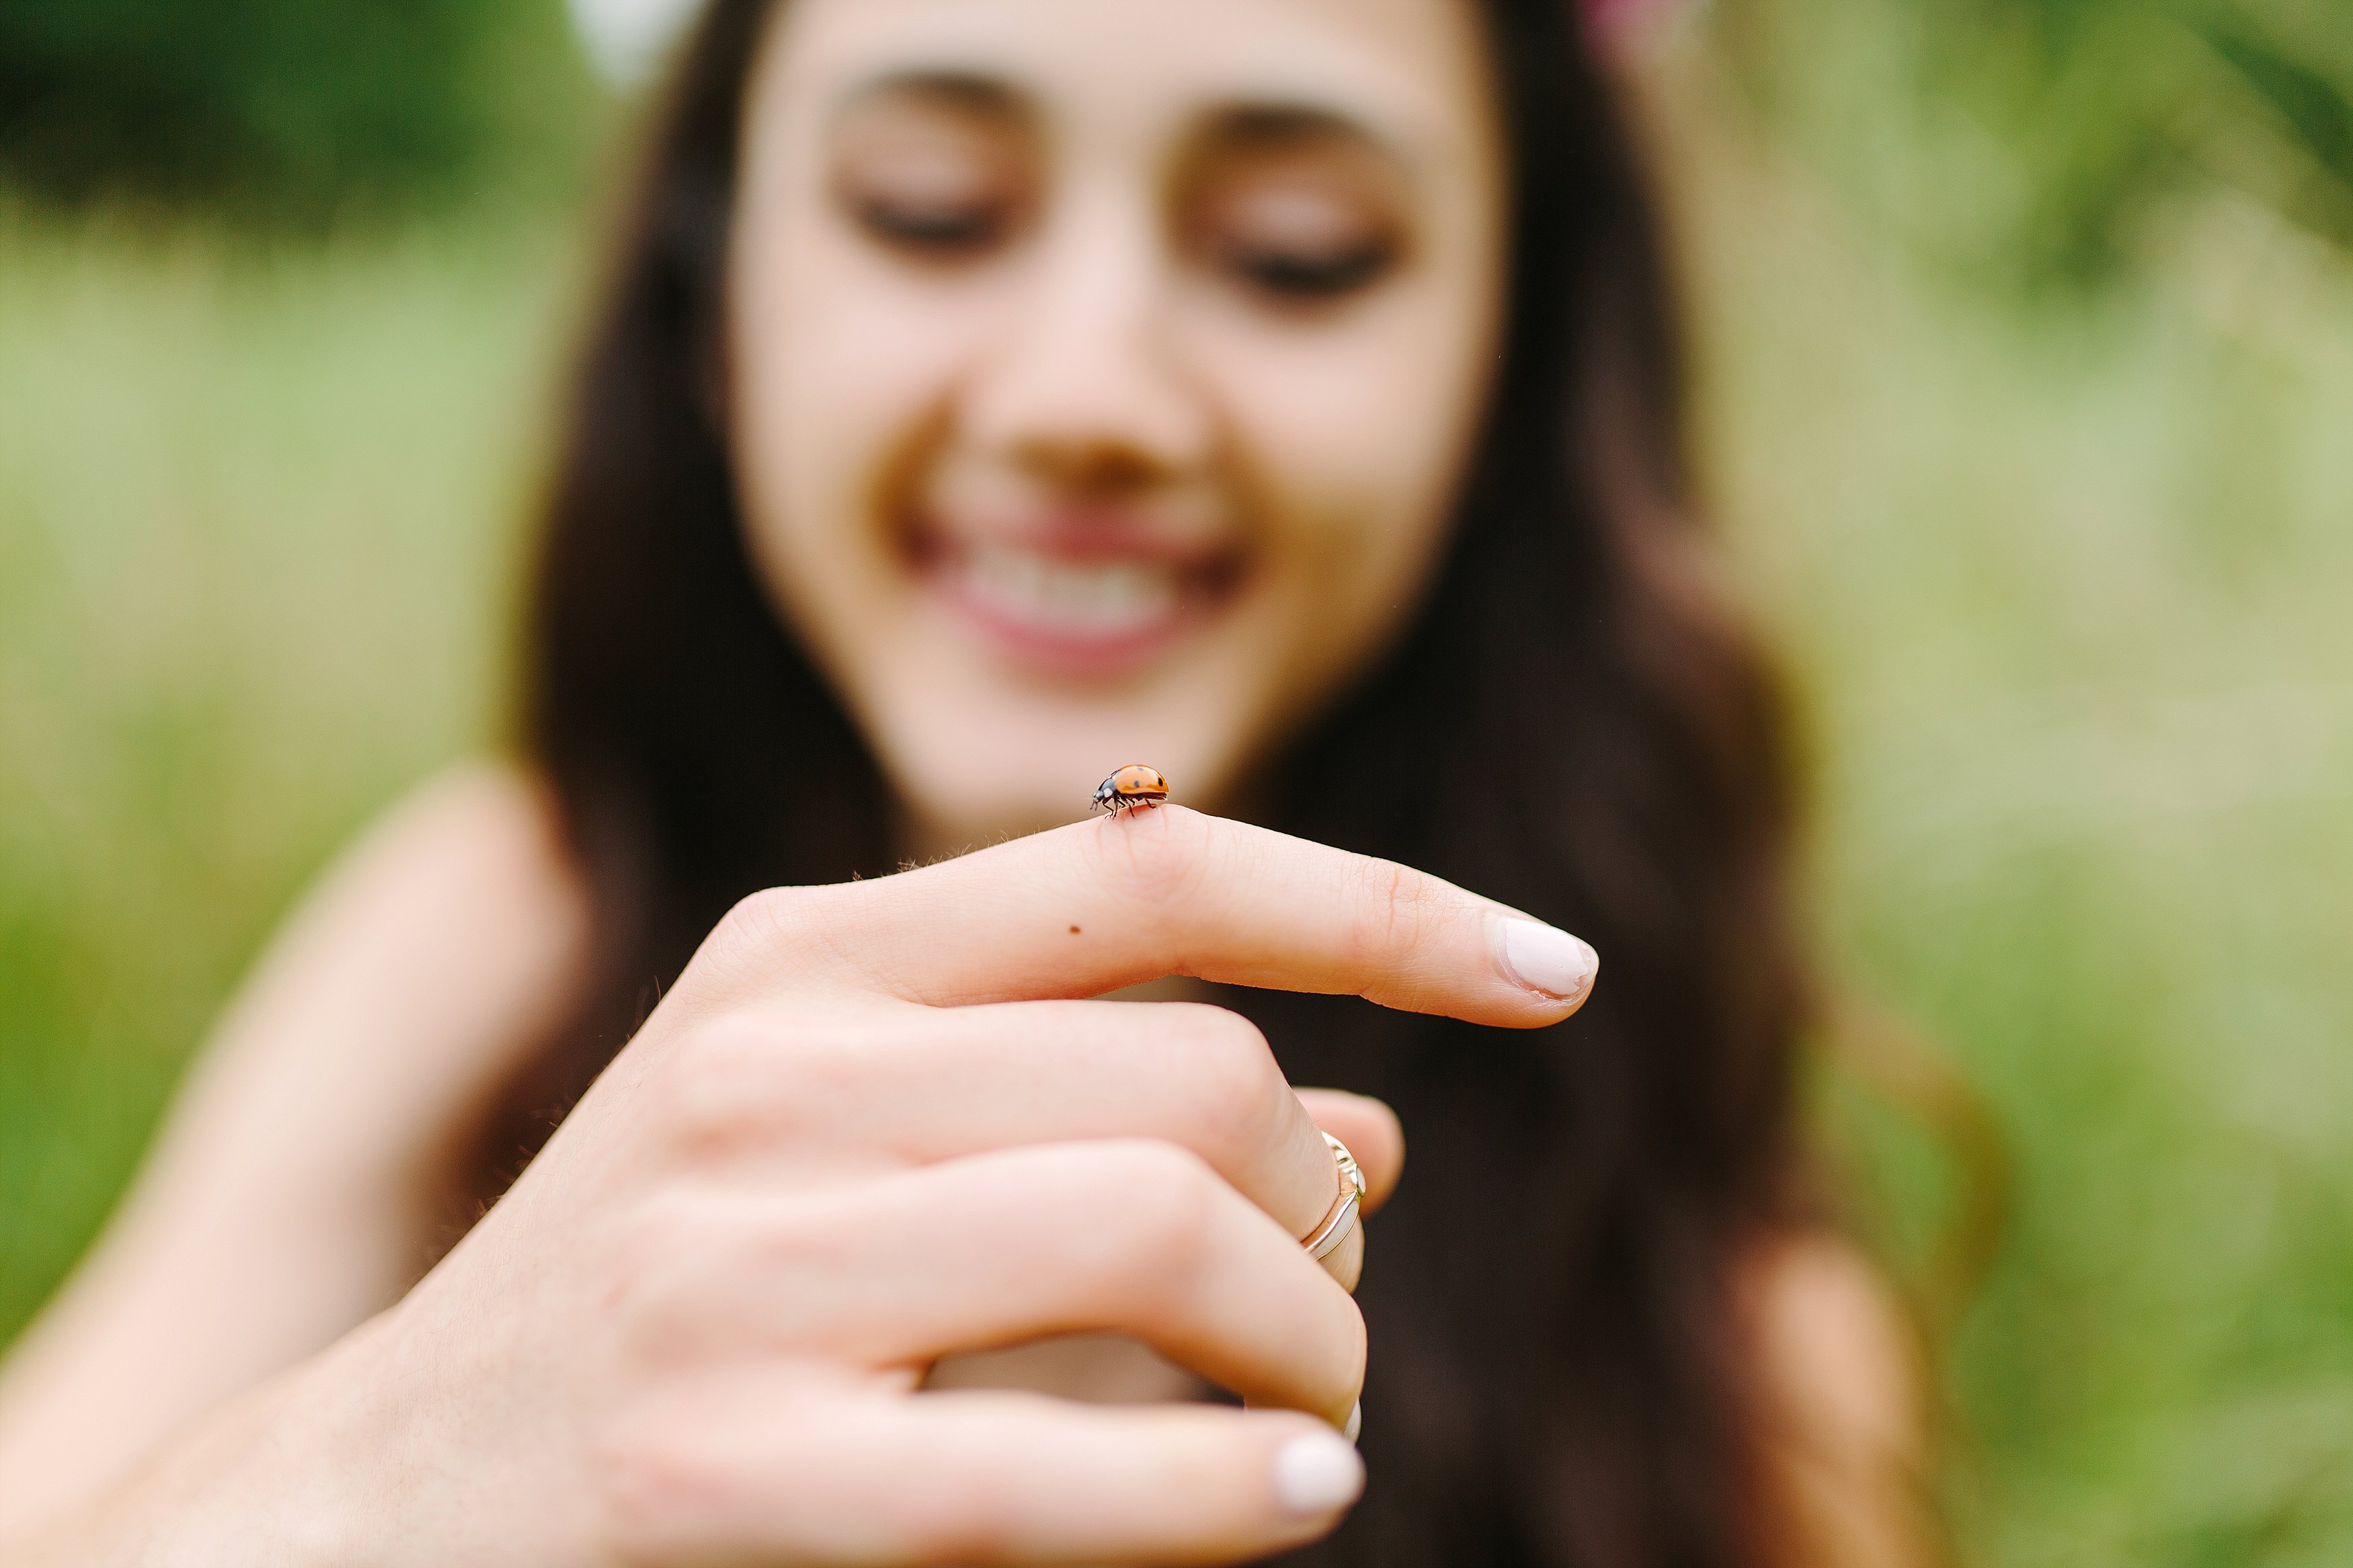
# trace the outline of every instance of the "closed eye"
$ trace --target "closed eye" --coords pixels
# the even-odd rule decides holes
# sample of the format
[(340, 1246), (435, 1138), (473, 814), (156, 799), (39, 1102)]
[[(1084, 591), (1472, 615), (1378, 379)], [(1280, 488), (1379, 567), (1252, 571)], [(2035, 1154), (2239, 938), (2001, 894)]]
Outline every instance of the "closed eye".
[(947, 263), (984, 256), (999, 247), (1020, 226), (1035, 204), (1037, 150), (1025, 110), (1001, 85), (972, 78), (920, 74), (886, 80), (859, 96), (837, 125), (831, 183), (838, 205), (859, 231), (882, 247), (913, 259)]
[(1344, 117), (1311, 109), (1263, 106), (1237, 110), (1218, 121), (1198, 145), (1188, 173), (1179, 214), (1187, 247), (1214, 271), (1253, 296), (1277, 305), (1330, 302), (1366, 291), (1396, 270), (1405, 254), (1410, 203), (1402, 171), (1392, 154), (1356, 123)]
[(1396, 259), (1396, 247), (1386, 242), (1373, 242), (1328, 252), (1305, 252), (1233, 246), (1221, 259), (1223, 267), (1238, 279), (1268, 294), (1306, 300), (1333, 299), (1365, 289), (1389, 270)]
[(854, 201), (855, 218), (871, 237), (897, 249), (944, 257), (989, 248), (1001, 240), (1011, 226), (1008, 205), (999, 202), (924, 202), (876, 194)]

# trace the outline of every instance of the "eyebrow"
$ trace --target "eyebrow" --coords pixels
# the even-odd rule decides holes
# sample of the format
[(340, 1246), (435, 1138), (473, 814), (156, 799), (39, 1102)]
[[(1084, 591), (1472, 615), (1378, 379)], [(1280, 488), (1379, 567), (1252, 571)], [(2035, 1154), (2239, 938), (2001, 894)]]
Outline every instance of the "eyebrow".
[(1328, 142), (1348, 142), (1396, 157), (1396, 153), (1386, 139), (1351, 115), (1324, 106), (1303, 102), (1270, 100), (1233, 103), (1212, 112), (1198, 140), (1210, 143), (1252, 148), (1283, 148)]
[[(1303, 97), (1272, 94), (1213, 104), (1187, 142), (1195, 149), (1276, 149), (1329, 143), (1351, 144), (1373, 152), (1405, 170), (1416, 163), (1396, 142), (1345, 109)], [(1028, 124), (1039, 118), (1034, 95), (1002, 77), (965, 67), (897, 68), (861, 82), (843, 94), (837, 118), (879, 100), (912, 98), (1005, 121)]]
[(839, 118), (876, 100), (896, 98), (916, 98), (995, 119), (1020, 121), (1033, 117), (1029, 97), (1003, 79), (983, 73), (955, 68), (919, 68), (892, 71), (860, 84), (846, 93), (835, 113)]
[(1282, 99), (1230, 102), (1212, 110), (1196, 131), (1186, 138), (1181, 154), (1182, 163), (1195, 167), (1227, 157), (1313, 152), (1321, 149), (1363, 156), (1408, 194), (1422, 185), (1422, 163), (1391, 138), (1356, 116), (1325, 104)]

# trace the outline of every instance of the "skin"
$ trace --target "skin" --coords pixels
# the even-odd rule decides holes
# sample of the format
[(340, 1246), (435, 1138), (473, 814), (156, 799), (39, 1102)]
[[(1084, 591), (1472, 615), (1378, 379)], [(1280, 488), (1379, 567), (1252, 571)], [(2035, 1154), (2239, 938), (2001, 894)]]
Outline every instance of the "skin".
[[(754, 546), (773, 599), (849, 701), (895, 785), (914, 848), (933, 851), (1069, 820), (1113, 764), (1149, 759), (1197, 805), (1232, 806), (1254, 760), (1397, 632), (1428, 574), (1482, 403), (1501, 296), (1501, 168), (1476, 37), (1464, 9), (1430, 0), (1213, 0), (1181, 6), (1101, 5), (1092, 0), (816, 0), (790, 10), (754, 79), (731, 276), (730, 411)], [(1166, 615), (1113, 603), (1104, 634), (1084, 636), (1021, 578), (1060, 569), (1075, 598), (1170, 600)], [(1011, 584), (963, 593), (955, 558), (977, 548), (1008, 555)]]
[[(38, 1453), (39, 1343), (11, 1436), (37, 1474), (9, 1477), (25, 1563), (119, 1561), (167, 1540), (174, 1563), (246, 1562), (262, 1540), (284, 1561), (637, 1563), (1226, 1562), (1261, 1554), (1325, 1531), (1349, 1497), (1286, 1504), (1280, 1461), (1301, 1440), (1333, 1446), (1362, 1384), (1363, 1326), (1341, 1282), (1296, 1244), (1331, 1201), (1332, 1164), (1314, 1121), (1248, 1023), (1219, 1009), (1082, 1000), (1163, 973), (1345, 993), (1502, 1026), (1543, 1026), (1580, 1002), (1528, 990), (1499, 961), (1510, 911), (1419, 873), (1173, 807), (1053, 831), (887, 880), (760, 894), (735, 910), (508, 1196), (414, 1290), (358, 1331), (206, 1417), (88, 1508), (42, 1515), (95, 1480)], [(1264, 1407), (1088, 1408), (1022, 1394), (919, 1394), (921, 1369), (948, 1352), (1087, 1331), (1133, 1336)], [(1366, 1138), (1380, 1191), (1393, 1184), (1401, 1146), (1365, 1107), (1332, 1119)], [(75, 1372), (50, 1348), (51, 1408)]]
[[(0, 1374), (0, 1556), (13, 1563), (1227, 1562), (1256, 1557), (1329, 1530), (1348, 1499), (1286, 1506), (1277, 1456), (1345, 1419), (1362, 1378), (1361, 1230), (1321, 1269), (1296, 1247), (1332, 1201), (1327, 1129), (1358, 1154), (1378, 1205), (1403, 1168), (1398, 1120), (1376, 1101), (1286, 1085), (1254, 1030), (1216, 1008), (1088, 1000), (1173, 975), (1340, 993), (1509, 1027), (1556, 1023), (1584, 999), (1531, 990), (1497, 956), (1510, 910), (1416, 873), (1168, 806), (1057, 829), (882, 881), (761, 896), (731, 917), (519, 1184), (432, 1269), (423, 1266), (470, 1217), (452, 1184), (456, 1150), (581, 981), (585, 902), (533, 780), (488, 767), (438, 780), (373, 832), (307, 900), (226, 1016), (109, 1234)], [(1469, 13), (1445, 0), (1240, 0), (1108, 7), (1089, 0), (797, 0), (752, 80), (724, 382), (753, 552), (777, 610), (839, 689), (895, 785), (904, 851), (917, 858), (1069, 820), (1113, 763), (1149, 759), (1197, 804), (1246, 808), (1259, 760), (1396, 635), (1426, 578), (1483, 394), (1499, 300), (1500, 162)], [(1870, 1272), (1836, 1243), (1796, 1237), (1760, 1250), (1750, 1277), (1790, 1562), (1878, 1564), (1918, 1560), (1911, 1367)], [(1248, 1394), (1252, 1407), (1074, 1405), (1018, 1389), (1168, 1401), (1203, 1378)]]

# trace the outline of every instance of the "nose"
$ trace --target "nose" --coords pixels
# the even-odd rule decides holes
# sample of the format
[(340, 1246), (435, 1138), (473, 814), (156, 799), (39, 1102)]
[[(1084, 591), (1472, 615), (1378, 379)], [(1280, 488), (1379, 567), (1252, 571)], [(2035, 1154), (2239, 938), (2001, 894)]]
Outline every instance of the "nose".
[(1178, 363), (1170, 318), (1171, 274), (1155, 217), (1107, 195), (1091, 202), (1075, 198), (1042, 240), (1001, 336), (965, 389), (961, 424), (977, 448), (1060, 487), (1116, 491), (1163, 482), (1206, 464), (1215, 437), (1209, 405)]

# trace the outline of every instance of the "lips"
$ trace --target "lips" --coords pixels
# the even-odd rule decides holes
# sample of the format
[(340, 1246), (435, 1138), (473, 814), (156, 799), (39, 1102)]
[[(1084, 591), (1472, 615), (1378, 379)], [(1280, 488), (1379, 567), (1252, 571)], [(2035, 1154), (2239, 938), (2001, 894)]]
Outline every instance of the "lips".
[(1002, 655), (1044, 672), (1101, 676), (1124, 672), (1166, 651), (1204, 623), (1229, 598), (1240, 570), (1234, 555), (1102, 526), (1047, 524), (1015, 535), (968, 535), (936, 527), (919, 530), (910, 554), (916, 573), (958, 616)]

